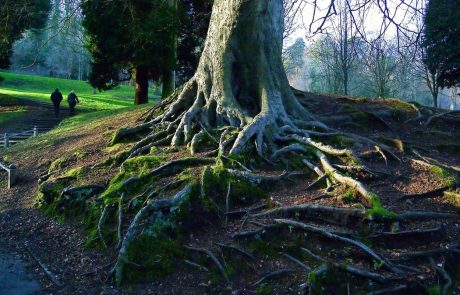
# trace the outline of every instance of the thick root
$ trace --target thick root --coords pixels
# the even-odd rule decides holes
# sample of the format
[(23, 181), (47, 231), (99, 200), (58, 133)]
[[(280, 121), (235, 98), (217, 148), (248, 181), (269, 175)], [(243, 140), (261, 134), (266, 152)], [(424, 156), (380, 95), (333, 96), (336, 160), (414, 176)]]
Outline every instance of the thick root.
[(160, 210), (167, 208), (171, 208), (177, 206), (181, 202), (187, 198), (191, 191), (192, 187), (191, 186), (187, 186), (180, 191), (171, 198), (165, 199), (156, 200), (144, 207), (137, 213), (127, 231), (122, 243), (116, 263), (112, 271), (115, 276), (116, 285), (120, 286), (122, 282), (124, 266), (128, 261), (128, 253), (129, 247), (139, 233), (141, 229), (141, 221), (154, 212)]

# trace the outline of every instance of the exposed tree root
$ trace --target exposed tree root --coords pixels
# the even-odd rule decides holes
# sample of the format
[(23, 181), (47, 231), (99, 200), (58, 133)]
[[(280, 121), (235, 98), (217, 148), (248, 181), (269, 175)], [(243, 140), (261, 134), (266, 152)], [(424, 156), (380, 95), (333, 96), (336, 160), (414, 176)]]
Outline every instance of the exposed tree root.
[(305, 271), (310, 272), (311, 270), (311, 268), (306, 265), (298, 259), (286, 253), (281, 253), (281, 255), (285, 257), (288, 260), (296, 264), (305, 270)]
[(439, 118), (453, 113), (457, 113), (459, 111), (447, 111), (449, 112), (444, 112), (430, 116), (424, 124), (424, 128), (426, 128), (430, 125), (433, 120)]
[(127, 262), (128, 255), (128, 251), (129, 247), (134, 240), (141, 229), (141, 221), (148, 216), (154, 212), (160, 210), (167, 208), (171, 208), (176, 206), (188, 196), (192, 188), (191, 186), (187, 186), (172, 197), (167, 199), (162, 199), (156, 200), (152, 202), (144, 207), (137, 213), (129, 227), (126, 233), (122, 243), (116, 263), (112, 271), (114, 274), (117, 285), (120, 285), (122, 281), (124, 267)]
[(450, 189), (450, 187), (449, 186), (445, 186), (440, 188), (429, 191), (424, 193), (414, 194), (405, 195), (399, 198), (399, 200), (417, 199), (421, 199), (432, 198), (437, 197), (441, 195), (446, 191)]
[(116, 248), (119, 249), (121, 246), (122, 242), (122, 238), (123, 220), (123, 204), (125, 195), (123, 192), (120, 196), (119, 202), (118, 205), (118, 220), (117, 233), (117, 237), (118, 243)]
[(346, 185), (354, 190), (358, 191), (363, 198), (363, 203), (367, 206), (371, 208), (375, 205), (376, 197), (374, 193), (369, 192), (367, 188), (360, 182), (350, 177), (344, 176), (333, 167), (329, 162), (325, 154), (317, 150), (315, 153), (319, 159), (325, 171), (335, 179), (339, 182)]
[(251, 286), (255, 287), (259, 285), (267, 280), (282, 276), (283, 276), (294, 273), (295, 271), (292, 269), (281, 269), (283, 270), (279, 270), (271, 272), (267, 274), (262, 277)]
[(391, 246), (392, 248), (396, 247), (400, 247), (400, 245), (406, 246), (408, 245), (415, 245), (417, 241), (425, 243), (439, 240), (444, 237), (445, 231), (442, 225), (437, 227), (429, 229), (413, 230), (408, 231), (392, 232), (388, 232), (376, 233), (366, 238), (375, 243), (384, 243)]
[(210, 250), (202, 248), (198, 248), (189, 246), (183, 246), (188, 250), (202, 253), (206, 254), (215, 264), (218, 268), (220, 272), (227, 282), (227, 283), (231, 283), (230, 282), (229, 278), (225, 269), (221, 263), (218, 259)]
[(363, 277), (369, 279), (370, 279), (379, 283), (384, 283), (388, 281), (388, 280), (389, 279), (384, 276), (377, 273), (368, 271), (364, 269), (349, 265), (332, 261), (315, 254), (311, 251), (310, 250), (305, 248), (301, 248), (302, 250), (315, 259), (316, 259), (339, 270), (343, 270), (352, 274)]
[(53, 283), (59, 288), (64, 286), (64, 284), (58, 280), (58, 279), (49, 269), (34, 253), (30, 248), (29, 246), (26, 246), (26, 248), (28, 252), (33, 258), (41, 268), (46, 275), (51, 281)]
[(284, 172), (281, 174), (277, 176), (268, 176), (258, 175), (250, 172), (244, 171), (235, 170), (231, 169), (227, 169), (227, 172), (231, 175), (235, 177), (244, 179), (254, 184), (259, 185), (268, 184), (272, 184), (272, 183), (288, 179), (290, 179), (291, 177), (303, 175), (306, 173), (298, 172)]
[(167, 163), (151, 171), (146, 177), (154, 176), (163, 177), (173, 175), (178, 173), (182, 171), (187, 168), (198, 166), (214, 164), (217, 160), (213, 158), (184, 158), (182, 159), (174, 160)]
[(358, 241), (348, 238), (337, 235), (331, 232), (321, 228), (292, 220), (284, 219), (276, 219), (274, 220), (277, 224), (281, 224), (289, 226), (318, 234), (324, 237), (335, 240), (341, 241), (348, 244), (353, 245), (359, 248), (373, 258), (393, 272), (396, 273), (402, 272), (398, 269), (390, 262), (386, 259), (382, 257), (369, 247), (362, 243)]
[(150, 130), (153, 125), (153, 122), (146, 122), (133, 127), (127, 128), (122, 128), (116, 131), (116, 132), (113, 136), (111, 142), (110, 140), (109, 146), (112, 146), (118, 143), (123, 139), (127, 137), (141, 133)]
[(227, 249), (235, 252), (239, 254), (252, 260), (255, 260), (255, 257), (251, 254), (244, 250), (238, 247), (231, 245), (226, 245), (221, 243), (217, 243), (215, 244), (219, 246), (223, 249)]
[(392, 259), (393, 260), (401, 261), (405, 261), (422, 258), (439, 256), (453, 254), (460, 255), (460, 250), (458, 245), (452, 245), (445, 248), (441, 248), (423, 251), (417, 251), (403, 254), (397, 257)]
[(104, 248), (107, 248), (107, 244), (106, 244), (102, 230), (102, 227), (106, 220), (109, 212), (109, 205), (105, 206), (102, 213), (97, 226), (99, 236), (102, 244)]
[(189, 260), (184, 260), (185, 263), (190, 265), (196, 268), (197, 268), (202, 271), (209, 272), (208, 268), (205, 267), (199, 264)]
[(446, 295), (452, 285), (452, 280), (450, 276), (447, 272), (442, 266), (438, 266), (432, 257), (429, 258), (429, 259), (432, 266), (434, 268), (440, 273), (444, 281), (444, 284), (441, 291), (441, 295)]
[(398, 285), (398, 286), (387, 288), (376, 291), (373, 291), (366, 294), (369, 295), (377, 295), (390, 294), (394, 294), (401, 291), (405, 290), (409, 287), (406, 285)]
[[(345, 224), (350, 222), (353, 219), (367, 219), (371, 217), (369, 210), (361, 209), (332, 207), (310, 204), (301, 204), (303, 205), (286, 206), (273, 209), (253, 215), (253, 217), (271, 216), (272, 218), (277, 217), (293, 217), (299, 214), (314, 218), (315, 217), (329, 217), (339, 221), (345, 221)], [(456, 214), (452, 213), (432, 212), (428, 211), (407, 211), (400, 213), (394, 213), (394, 215), (388, 216), (372, 216), (372, 220), (377, 222), (380, 221), (413, 221), (420, 220), (443, 219), (454, 219), (460, 217)]]

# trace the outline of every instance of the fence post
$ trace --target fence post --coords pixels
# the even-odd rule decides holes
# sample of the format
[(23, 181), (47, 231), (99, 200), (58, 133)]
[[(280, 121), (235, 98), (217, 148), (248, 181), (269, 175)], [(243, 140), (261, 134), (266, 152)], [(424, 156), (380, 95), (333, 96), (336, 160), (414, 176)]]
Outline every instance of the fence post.
[(9, 173), (8, 182), (8, 189), (12, 189), (10, 188), (16, 183), (17, 177), (17, 171), (16, 166), (12, 165), (9, 166), (8, 175)]
[(8, 148), (9, 144), (9, 137), (8, 133), (5, 133), (4, 136), (4, 147), (5, 149)]
[(37, 137), (38, 135), (38, 130), (36, 126), (34, 126), (33, 131), (33, 137)]

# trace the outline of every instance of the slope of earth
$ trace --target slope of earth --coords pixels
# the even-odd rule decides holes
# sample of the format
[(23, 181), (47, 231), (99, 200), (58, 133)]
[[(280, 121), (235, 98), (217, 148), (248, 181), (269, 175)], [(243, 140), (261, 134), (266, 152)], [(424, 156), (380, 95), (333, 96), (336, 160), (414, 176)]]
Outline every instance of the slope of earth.
[[(22, 173), (20, 186), (0, 192), (0, 237), (32, 264), (32, 252), (49, 268), (57, 282), (53, 283), (40, 267), (34, 269), (41, 281), (43, 293), (77, 294), (90, 293), (174, 294), (221, 293), (244, 294), (368, 294), (447, 294), (460, 292), (459, 248), (460, 234), (458, 174), (460, 170), (460, 114), (421, 107), (396, 100), (378, 100), (327, 96), (297, 92), (298, 97), (323, 122), (341, 132), (320, 140), (337, 148), (353, 148), (363, 161), (365, 169), (340, 157), (331, 163), (343, 176), (356, 175), (378, 199), (371, 208), (362, 202), (356, 186), (334, 181), (331, 170), (318, 178), (303, 160), (322, 166), (312, 157), (300, 158), (288, 151), (280, 156), (278, 165), (270, 165), (253, 157), (243, 157), (228, 160), (235, 165), (235, 160), (243, 161), (257, 178), (251, 185), (233, 178), (218, 178), (208, 187), (213, 197), (206, 203), (211, 214), (193, 215), (191, 225), (179, 233), (173, 232), (180, 244), (170, 243), (166, 253), (158, 239), (148, 240), (149, 222), (155, 222), (155, 218), (172, 212), (160, 211), (140, 223), (143, 227), (125, 266), (124, 289), (116, 289), (109, 272), (119, 257), (119, 237), (128, 237), (140, 208), (159, 195), (174, 195), (185, 185), (210, 174), (210, 178), (226, 174), (216, 168), (188, 164), (162, 178), (150, 174), (162, 165), (189, 155), (189, 150), (168, 147), (165, 141), (145, 150), (142, 156), (135, 155), (119, 167), (120, 159), (126, 157), (143, 135), (135, 135), (107, 148), (116, 129), (132, 125), (145, 109), (94, 120), (89, 113), (77, 121), (68, 120), (55, 131), (14, 147), (2, 158), (19, 166)], [(194, 155), (201, 163), (208, 163), (220, 134), (212, 131), (203, 148)], [(79, 190), (81, 198), (82, 188), (99, 191), (75, 203), (70, 192)], [(352, 132), (369, 139), (371, 144), (358, 144), (348, 135)], [(42, 212), (35, 208), (39, 179), (41, 188), (40, 203)], [(136, 184), (147, 175), (148, 182), (140, 186)], [(301, 172), (289, 176), (282, 171)]]

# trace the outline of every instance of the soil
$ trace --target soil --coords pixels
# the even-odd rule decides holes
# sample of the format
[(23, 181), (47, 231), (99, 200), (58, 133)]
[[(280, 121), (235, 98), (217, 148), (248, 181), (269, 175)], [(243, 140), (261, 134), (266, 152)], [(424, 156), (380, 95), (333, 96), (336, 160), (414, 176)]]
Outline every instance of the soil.
[[(90, 167), (108, 157), (104, 151), (112, 130), (133, 124), (140, 113), (125, 115), (109, 122), (102, 122), (94, 127), (78, 131), (47, 149), (29, 150), (25, 156), (12, 159), (22, 172), (20, 185), (10, 190), (0, 189), (0, 237), (7, 248), (18, 254), (23, 262), (40, 283), (41, 290), (35, 294), (224, 294), (300, 294), (299, 286), (307, 281), (307, 273), (297, 265), (276, 253), (292, 251), (292, 244), (287, 242), (292, 235), (284, 230), (274, 237), (268, 232), (267, 245), (286, 242), (286, 246), (282, 246), (273, 253), (264, 244), (251, 250), (255, 260), (222, 250), (216, 243), (235, 244), (233, 235), (238, 232), (255, 230), (272, 223), (271, 217), (246, 219), (242, 215), (223, 224), (207, 223), (202, 228), (190, 233), (186, 241), (188, 245), (209, 249), (214, 253), (221, 253), (222, 261), (233, 267), (231, 279), (232, 283), (227, 285), (220, 279), (218, 271), (206, 272), (184, 263), (178, 263), (172, 274), (148, 283), (126, 286), (122, 289), (116, 288), (107, 274), (116, 259), (117, 251), (113, 245), (105, 250), (84, 247), (86, 236), (81, 227), (81, 219), (61, 224), (46, 216), (34, 208), (38, 178), (45, 173), (50, 162), (63, 155), (81, 151), (87, 152), (89, 156), (69, 162), (67, 169), (83, 166)], [(399, 151), (396, 145), (391, 146), (397, 158), (388, 157), (388, 164), (377, 153), (365, 160), (366, 165), (381, 176), (374, 179), (364, 175), (360, 178), (370, 190), (380, 196), (383, 207), (396, 212), (420, 210), (450, 213), (460, 213), (459, 208), (447, 202), (441, 194), (428, 198), (413, 198), (401, 201), (402, 196), (427, 192), (442, 187), (445, 181), (434, 173), (424, 162), (431, 160), (455, 171), (460, 164), (460, 120), (457, 114), (436, 118), (427, 128), (422, 125), (430, 116), (441, 111), (423, 107), (423, 120), (406, 121), (417, 116), (409, 105), (389, 100), (356, 99), (347, 97), (297, 93), (303, 102), (329, 125), (341, 130), (367, 136), (387, 144), (395, 139), (403, 145), (404, 151)], [(343, 198), (346, 188), (336, 185), (329, 193), (331, 197), (316, 199), (326, 191), (322, 188), (305, 190), (316, 178), (302, 176), (269, 188), (269, 199), (245, 208), (234, 207), (230, 210), (245, 210), (264, 204), (294, 205), (307, 203), (347, 208), (362, 208), (358, 201), (349, 202)], [(405, 247), (379, 247), (378, 252), (386, 257), (395, 258), (407, 252), (441, 248), (460, 242), (460, 219), (451, 219), (396, 224), (400, 230), (431, 229), (442, 226), (444, 233), (432, 240), (416, 240), (402, 241)], [(357, 249), (346, 247), (342, 244), (305, 234), (298, 240), (306, 245), (314, 252), (343, 263), (348, 263), (390, 276), (389, 272), (374, 265)], [(430, 270), (430, 264), (423, 258), (406, 265), (424, 270), (423, 274), (412, 274), (408, 281), (419, 281), (422, 275), (427, 288), (444, 281), (440, 274)], [(436, 263), (450, 271), (454, 284), (451, 289), (454, 294), (460, 294), (458, 255), (450, 259), (436, 256)], [(345, 230), (359, 233), (375, 229), (372, 224), (340, 225), (317, 220), (308, 220), (309, 224), (332, 230)], [(93, 184), (105, 184), (118, 172), (115, 168), (106, 172), (90, 171), (87, 180)], [(263, 275), (281, 269), (295, 269), (292, 274), (272, 279), (259, 285), (254, 285)], [(33, 252), (65, 286), (57, 287), (36, 263), (29, 251)], [(352, 279), (353, 285), (344, 286), (354, 294), (362, 286), (371, 286), (368, 280), (341, 274), (345, 281)], [(272, 175), (281, 173), (282, 169), (274, 170), (272, 166), (253, 167), (257, 173)], [(192, 254), (190, 258), (211, 270), (216, 267), (199, 255)], [(325, 294), (342, 294), (343, 286), (324, 288)], [(390, 225), (379, 225), (376, 231), (391, 232)], [(314, 268), (320, 265), (317, 261), (308, 260), (308, 266)], [(177, 158), (185, 153), (181, 151), (170, 154), (170, 158)], [(362, 112), (377, 114), (363, 117)], [(423, 295), (427, 290), (414, 288)], [(424, 159), (414, 154), (411, 150), (416, 150)], [(367, 148), (357, 148), (362, 152), (367, 152)]]

